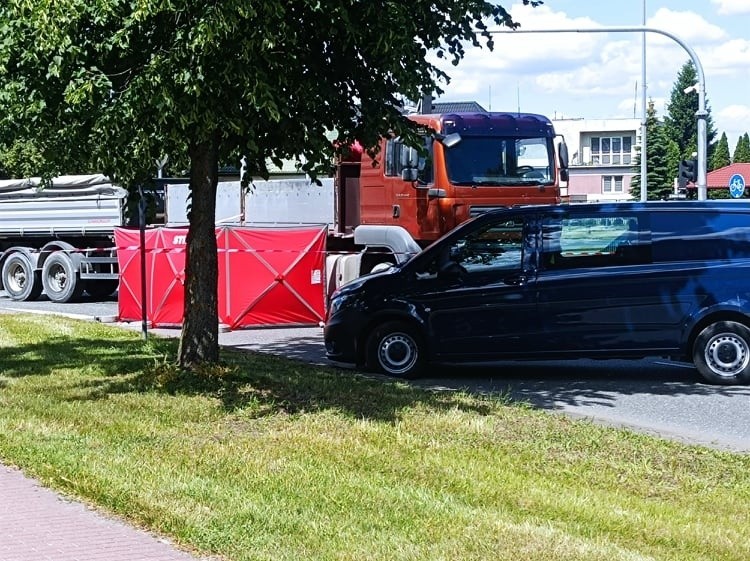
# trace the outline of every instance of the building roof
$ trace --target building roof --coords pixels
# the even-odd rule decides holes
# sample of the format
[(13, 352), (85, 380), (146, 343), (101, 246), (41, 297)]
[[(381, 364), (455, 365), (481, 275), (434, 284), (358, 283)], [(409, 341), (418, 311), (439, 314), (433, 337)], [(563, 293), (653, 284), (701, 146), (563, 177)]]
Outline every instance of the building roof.
[(706, 181), (707, 187), (716, 188), (728, 188), (730, 179), (733, 175), (738, 174), (742, 175), (746, 183), (750, 183), (750, 163), (736, 163), (712, 171), (707, 173)]
[(449, 113), (483, 113), (488, 112), (480, 104), (474, 101), (468, 102), (432, 102), (432, 113), (438, 113), (442, 114)]

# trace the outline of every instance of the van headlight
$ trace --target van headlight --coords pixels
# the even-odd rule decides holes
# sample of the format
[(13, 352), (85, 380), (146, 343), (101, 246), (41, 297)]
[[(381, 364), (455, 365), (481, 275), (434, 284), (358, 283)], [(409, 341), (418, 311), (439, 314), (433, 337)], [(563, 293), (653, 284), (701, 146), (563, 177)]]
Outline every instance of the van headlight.
[(350, 295), (342, 295), (334, 294), (330, 302), (329, 307), (328, 313), (329, 317), (330, 317), (336, 314), (347, 304), (354, 298)]

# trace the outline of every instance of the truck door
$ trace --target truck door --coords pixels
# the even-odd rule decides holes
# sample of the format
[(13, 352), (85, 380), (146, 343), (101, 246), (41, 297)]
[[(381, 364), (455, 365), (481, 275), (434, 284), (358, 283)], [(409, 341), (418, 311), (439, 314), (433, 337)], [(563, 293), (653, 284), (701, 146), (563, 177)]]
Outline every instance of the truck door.
[(360, 186), (359, 213), (360, 223), (370, 225), (387, 224), (391, 213), (392, 181), (395, 170), (393, 157), (394, 141), (384, 139), (381, 144), (381, 150), (375, 162), (365, 153), (362, 154), (360, 173)]
[[(433, 240), (439, 236), (439, 198), (435, 196), (432, 150), (433, 141), (431, 137), (424, 137), (428, 154), (424, 156), (414, 149), (407, 146), (398, 138), (385, 140), (381, 165), (376, 168), (363, 160), (361, 171), (361, 192), (362, 196), (361, 215), (362, 224), (396, 225), (405, 228), (415, 240)], [(410, 169), (417, 172), (417, 180), (405, 179), (402, 174)]]

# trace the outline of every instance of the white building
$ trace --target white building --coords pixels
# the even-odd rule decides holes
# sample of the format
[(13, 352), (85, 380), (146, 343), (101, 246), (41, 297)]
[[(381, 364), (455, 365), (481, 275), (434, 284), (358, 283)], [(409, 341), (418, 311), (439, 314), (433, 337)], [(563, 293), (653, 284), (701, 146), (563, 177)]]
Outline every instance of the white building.
[(636, 148), (640, 142), (640, 120), (635, 118), (629, 119), (592, 119), (574, 118), (552, 120), (556, 132), (564, 136), (570, 157), (570, 178), (568, 184), (568, 194), (571, 202), (585, 202), (631, 200), (630, 185), (632, 178), (640, 173), (635, 167), (636, 161)]

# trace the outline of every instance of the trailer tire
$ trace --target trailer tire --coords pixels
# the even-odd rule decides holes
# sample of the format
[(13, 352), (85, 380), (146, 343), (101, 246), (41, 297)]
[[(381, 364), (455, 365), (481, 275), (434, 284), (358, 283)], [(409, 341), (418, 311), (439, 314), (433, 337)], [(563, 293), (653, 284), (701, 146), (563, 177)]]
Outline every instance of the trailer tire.
[(35, 272), (30, 260), (23, 252), (14, 252), (4, 261), (2, 269), (2, 284), (5, 290), (12, 300), (19, 301), (37, 300), (42, 290), (42, 284), (38, 274)]
[(79, 298), (83, 291), (83, 283), (80, 279), (77, 271), (70, 256), (63, 251), (55, 251), (45, 260), (42, 271), (42, 282), (45, 293), (51, 301), (62, 303), (68, 302)]
[(113, 294), (118, 288), (119, 283), (118, 280), (112, 279), (90, 279), (85, 281), (85, 290), (92, 298), (106, 298)]

